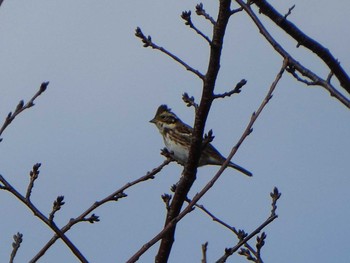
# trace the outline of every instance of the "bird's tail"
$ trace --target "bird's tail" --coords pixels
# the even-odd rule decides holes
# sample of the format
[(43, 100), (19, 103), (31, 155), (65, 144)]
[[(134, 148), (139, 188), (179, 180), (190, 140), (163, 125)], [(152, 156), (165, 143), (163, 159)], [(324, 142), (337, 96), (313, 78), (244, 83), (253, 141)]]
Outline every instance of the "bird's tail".
[(250, 177), (254, 175), (253, 174), (244, 168), (234, 163), (230, 162), (228, 165), (228, 166), (233, 168)]

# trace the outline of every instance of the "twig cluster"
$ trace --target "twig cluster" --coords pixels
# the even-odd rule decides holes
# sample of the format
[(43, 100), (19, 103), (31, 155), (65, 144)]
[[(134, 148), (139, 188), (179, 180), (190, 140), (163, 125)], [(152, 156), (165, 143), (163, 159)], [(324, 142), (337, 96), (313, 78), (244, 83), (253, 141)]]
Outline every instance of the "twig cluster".
[[(213, 221), (218, 223), (229, 230), (233, 232), (237, 237), (239, 241), (234, 247), (225, 249), (225, 255), (220, 258), (217, 262), (226, 262), (227, 258), (240, 249), (239, 254), (245, 256), (249, 260), (254, 262), (259, 263), (263, 262), (261, 256), (261, 248), (265, 245), (266, 233), (264, 232), (256, 238), (256, 251), (248, 242), (251, 238), (257, 235), (264, 228), (278, 217), (276, 213), (277, 205), (277, 201), (281, 196), (281, 194), (275, 186), (273, 191), (270, 195), (272, 199), (272, 204), (271, 202), (272, 209), (270, 214), (268, 218), (258, 227), (249, 235), (243, 230), (238, 230), (233, 226), (230, 225), (217, 217), (206, 208), (204, 206), (197, 203), (194, 205), (210, 217)], [(189, 203), (192, 201), (188, 198), (185, 202)], [(206, 243), (205, 252), (207, 249), (208, 243)], [(243, 245), (246, 248), (242, 248)]]

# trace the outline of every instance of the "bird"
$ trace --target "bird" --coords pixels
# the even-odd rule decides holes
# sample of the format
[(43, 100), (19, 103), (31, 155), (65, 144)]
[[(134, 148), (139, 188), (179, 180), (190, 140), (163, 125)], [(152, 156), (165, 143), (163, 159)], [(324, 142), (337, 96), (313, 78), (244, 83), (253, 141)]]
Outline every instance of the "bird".
[[(184, 166), (186, 163), (189, 155), (189, 151), (191, 143), (191, 139), (193, 128), (185, 123), (175, 114), (171, 110), (168, 106), (163, 104), (159, 106), (156, 113), (154, 118), (149, 122), (155, 124), (163, 138), (163, 140), (167, 150), (171, 153), (173, 158), (180, 164)], [(199, 161), (198, 166), (213, 165), (217, 165), (221, 166), (226, 160), (220, 153), (211, 143), (207, 143), (202, 150), (202, 152)], [(252, 176), (252, 173), (240, 166), (230, 161), (227, 166), (235, 169), (248, 176)]]

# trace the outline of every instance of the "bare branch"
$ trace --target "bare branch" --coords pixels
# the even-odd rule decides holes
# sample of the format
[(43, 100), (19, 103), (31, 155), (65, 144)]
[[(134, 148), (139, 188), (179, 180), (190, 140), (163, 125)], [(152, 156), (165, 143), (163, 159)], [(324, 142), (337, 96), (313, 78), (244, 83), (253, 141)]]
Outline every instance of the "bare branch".
[(276, 186), (271, 194), (270, 192), (270, 195), (272, 199), (272, 205), (271, 203), (272, 208), (271, 213), (271, 217), (275, 216), (276, 215), (275, 211), (276, 212), (277, 207), (276, 203), (277, 205), (277, 200), (281, 197), (281, 193), (278, 190)]
[(8, 262), (13, 263), (14, 261), (14, 259), (21, 244), (23, 240), (23, 234), (22, 234), (18, 232), (17, 234), (13, 236), (14, 242), (12, 244), (12, 249), (13, 247), (10, 257), (10, 261)]
[(31, 202), (17, 191), (1, 174), (0, 177), (0, 182), (5, 186), (2, 189), (6, 190), (16, 197), (19, 200), (27, 207), (31, 210), (36, 217), (37, 217), (45, 224), (51, 229), (54, 231), (57, 236), (59, 236), (77, 258), (82, 262), (87, 263), (88, 261), (79, 250), (63, 232), (61, 232), (59, 228), (52, 222), (42, 213), (40, 211), (36, 206), (34, 206), (32, 202)]
[(161, 197), (166, 206), (167, 211), (169, 211), (170, 207), (170, 203), (172, 196), (168, 194), (163, 194)]
[(240, 8), (234, 9), (231, 11), (231, 15), (232, 15), (239, 12), (243, 11), (243, 9), (241, 6)]
[(215, 99), (220, 98), (230, 97), (231, 95), (240, 93), (241, 92), (241, 88), (248, 82), (244, 79), (243, 79), (238, 83), (237, 83), (234, 89), (228, 92), (226, 92), (222, 94), (218, 94), (214, 95), (214, 97)]
[(26, 194), (26, 198), (29, 202), (32, 190), (33, 189), (35, 180), (37, 179), (40, 172), (39, 169), (41, 165), (41, 163), (36, 163), (33, 167), (31, 172), (30, 170), (30, 181), (27, 190)]
[(328, 75), (326, 80), (328, 84), (329, 83), (331, 86), (331, 78), (333, 77), (334, 73), (332, 72), (331, 71)]
[(203, 5), (202, 3), (196, 5), (196, 14), (199, 16), (204, 16), (205, 18), (206, 19), (211, 22), (211, 23), (214, 27), (216, 25), (216, 21), (204, 10)]
[(191, 19), (191, 11), (185, 11), (183, 12), (182, 13), (181, 18), (186, 21), (185, 24), (186, 25), (187, 25), (191, 28), (198, 34), (202, 37), (207, 41), (210, 46), (211, 44), (211, 40), (202, 32), (195, 26), (194, 25)]
[(93, 213), (92, 215), (86, 218), (84, 218), (80, 221), (83, 222), (88, 222), (92, 224), (100, 221), (99, 216), (98, 216)]
[[(225, 249), (225, 254), (215, 263), (222, 263), (226, 262), (227, 258), (237, 251), (240, 247), (246, 243), (268, 225), (278, 217), (275, 213), (275, 209), (273, 209), (274, 212), (258, 227), (250, 234), (248, 235), (244, 235), (245, 237), (240, 240), (237, 245), (231, 248), (229, 248)], [(277, 188), (275, 187), (273, 192), (271, 194), (273, 207), (276, 207), (276, 203), (279, 198), (280, 198), (281, 194), (279, 193)], [(264, 244), (265, 235), (262, 235), (257, 241), (258, 258), (257, 261), (260, 258), (259, 251)], [(241, 254), (247, 256), (249, 256), (249, 252), (248, 254), (244, 249)], [(250, 257), (250, 261), (254, 258)], [(262, 261), (258, 261), (256, 262), (260, 262)]]
[(147, 36), (147, 37), (144, 35), (139, 27), (137, 27), (135, 31), (135, 36), (141, 39), (144, 44), (143, 46), (146, 47), (150, 47), (152, 48), (160, 51), (173, 59), (184, 67), (189, 71), (193, 73), (199, 77), (201, 79), (205, 78), (204, 77), (202, 73), (195, 69), (190, 66), (182, 60), (173, 54), (162, 47), (161, 47), (157, 45), (152, 41), (151, 36)]
[(295, 7), (295, 3), (293, 6), (289, 8), (287, 13), (284, 15), (284, 19), (288, 19), (287, 18), (291, 13), (291, 12)]
[(202, 255), (203, 257), (201, 261), (203, 263), (207, 263), (207, 252), (208, 242), (207, 242), (203, 244), (202, 245)]
[(195, 100), (193, 96), (190, 97), (188, 94), (188, 93), (185, 92), (182, 96), (183, 101), (185, 102), (187, 107), (189, 107), (193, 106), (195, 109), (196, 110), (198, 109), (198, 105), (199, 104), (195, 103)]
[[(201, 210), (210, 217), (213, 221), (218, 223), (231, 231), (240, 239), (242, 238), (241, 234), (243, 234), (239, 231), (237, 231), (235, 227), (228, 224), (222, 220), (217, 217), (206, 208), (202, 205), (198, 204), (195, 204), (195, 207), (199, 208)], [(244, 245), (250, 252), (248, 253), (252, 252), (255, 255), (257, 255), (257, 252), (247, 243), (244, 244)], [(191, 201), (189, 198), (185, 201), (188, 203), (192, 202)]]
[[(336, 89), (329, 83), (302, 65), (296, 60), (287, 52), (283, 49), (281, 45), (273, 38), (260, 21), (250, 7), (241, 0), (235, 0), (246, 12), (251, 18), (254, 22), (258, 28), (260, 32), (277, 52), (285, 59), (288, 59), (290, 67), (291, 67), (300, 72), (304, 76), (308, 78), (318, 85), (324, 88), (329, 92), (331, 96), (335, 97), (337, 99), (347, 107), (350, 108), (350, 100), (348, 99)], [(343, 80), (347, 78), (344, 76)], [(258, 1), (261, 2), (261, 0)]]
[[(121, 198), (126, 197), (125, 190), (137, 184), (154, 178), (154, 176), (158, 173), (167, 165), (174, 160), (167, 158), (161, 165), (155, 168), (149, 172), (145, 175), (133, 181), (126, 184), (122, 187), (103, 199), (99, 201), (95, 202), (87, 209), (77, 217), (70, 220), (64, 227), (60, 229), (60, 233), (66, 233), (72, 227), (76, 224), (80, 222), (85, 222), (87, 221), (91, 223), (98, 222), (100, 218), (93, 213), (90, 217), (86, 217), (90, 214), (96, 209), (107, 202), (119, 200)], [(45, 253), (61, 236), (56, 233), (38, 253), (34, 256), (30, 262), (31, 263), (37, 262)]]
[[(22, 100), (20, 101), (16, 107), (15, 111), (13, 113), (11, 112), (8, 114), (1, 128), (0, 129), (0, 137), (4, 131), (19, 114), (23, 111), (30, 108), (35, 105), (34, 103), (35, 99), (43, 93), (46, 89), (49, 83), (50, 82), (43, 82), (40, 87), (37, 93), (24, 105), (24, 101)], [(2, 140), (2, 138), (0, 138), (0, 143)]]
[[(200, 103), (195, 115), (195, 121), (193, 127), (193, 131), (191, 135), (191, 143), (187, 160), (182, 175), (183, 175), (177, 185), (175, 193), (171, 203), (170, 209), (166, 216), (165, 225), (167, 230), (160, 235), (162, 239), (155, 261), (157, 262), (166, 262), (171, 252), (172, 246), (174, 242), (174, 237), (177, 223), (180, 219), (179, 216), (186, 197), (196, 179), (198, 163), (201, 154), (203, 137), (205, 124), (212, 103), (214, 99), (213, 95), (216, 81), (219, 72), (221, 56), (225, 32), (229, 21), (230, 15), (231, 0), (221, 0), (219, 3), (218, 17), (213, 29), (212, 44), (210, 47), (210, 56), (207, 71), (203, 81), (202, 93)], [(143, 252), (139, 250), (128, 262), (135, 262)], [(197, 5), (197, 10), (204, 15), (202, 5)], [(142, 250), (145, 251), (150, 247), (144, 247)], [(192, 211), (192, 206), (188, 211), (188, 212)], [(155, 241), (157, 237), (151, 240)]]
[[(255, 0), (254, 3), (259, 7), (259, 11), (268, 17), (278, 26), (285, 31), (285, 32), (296, 40), (299, 46), (301, 45), (312, 51), (314, 53), (320, 58), (321, 58), (338, 79), (342, 87), (350, 94), (350, 79), (345, 70), (341, 66), (338, 60), (331, 54), (329, 50), (316, 41), (305, 34), (297, 27), (291, 22), (286, 19), (275, 9), (265, 0)], [(244, 8), (241, 4), (242, 0), (239, 0), (238, 3)]]
[(266, 237), (267, 237), (264, 231), (260, 236), (257, 236), (257, 241), (256, 246), (258, 254), (258, 258), (261, 258), (261, 248), (264, 246)]
[(61, 208), (65, 203), (64, 201), (63, 203), (64, 197), (65, 196), (58, 196), (56, 200), (54, 201), (52, 210), (49, 216), (49, 220), (52, 224), (53, 222), (53, 220), (56, 212), (61, 209)]

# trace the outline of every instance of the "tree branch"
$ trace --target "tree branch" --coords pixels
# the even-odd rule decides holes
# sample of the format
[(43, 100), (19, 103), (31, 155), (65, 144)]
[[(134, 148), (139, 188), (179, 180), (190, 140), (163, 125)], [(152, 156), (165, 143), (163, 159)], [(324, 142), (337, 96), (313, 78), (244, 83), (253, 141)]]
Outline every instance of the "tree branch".
[(203, 263), (207, 263), (207, 252), (208, 242), (207, 242), (203, 244), (202, 245), (202, 255), (203, 257), (201, 261)]
[[(221, 53), (223, 45), (223, 41), (226, 29), (230, 16), (231, 9), (230, 11), (231, 0), (221, 0), (220, 2), (218, 16), (216, 23), (214, 24), (213, 35), (210, 47), (210, 57), (207, 72), (203, 80), (202, 97), (197, 111), (196, 111), (194, 127), (192, 134), (191, 143), (188, 160), (184, 168), (182, 176), (178, 184), (168, 212), (166, 217), (165, 228), (170, 227), (162, 236), (162, 240), (155, 260), (158, 263), (167, 262), (171, 251), (174, 240), (174, 236), (176, 228), (177, 219), (186, 197), (192, 186), (196, 178), (198, 162), (201, 153), (203, 136), (205, 123), (213, 100), (214, 100), (213, 93), (220, 66)], [(197, 5), (197, 10), (202, 11), (201, 15), (205, 15), (202, 5)], [(140, 254), (136, 253), (135, 256), (130, 259), (129, 262), (135, 262), (132, 260), (137, 260)]]
[(12, 243), (12, 247), (13, 249), (10, 256), (10, 261), (8, 262), (13, 263), (14, 261), (14, 259), (21, 244), (23, 240), (23, 234), (22, 234), (18, 232), (17, 234), (13, 236), (14, 242)]
[(67, 236), (65, 236), (63, 232), (61, 232), (59, 228), (52, 222), (35, 206), (27, 199), (16, 190), (1, 174), (0, 177), (0, 181), (3, 185), (0, 189), (6, 190), (16, 197), (19, 200), (27, 207), (31, 210), (36, 217), (37, 217), (45, 224), (56, 233), (57, 236), (59, 236), (72, 252), (81, 262), (88, 263), (88, 261), (79, 250), (70, 240)]
[(36, 163), (33, 167), (31, 172), (30, 170), (30, 181), (27, 188), (26, 197), (25, 197), (29, 202), (32, 190), (33, 189), (35, 180), (37, 179), (40, 172), (39, 169), (41, 165), (41, 163)]
[[(240, 240), (237, 245), (231, 248), (225, 249), (225, 254), (215, 263), (222, 263), (226, 262), (227, 258), (237, 251), (240, 247), (246, 243), (252, 238), (256, 235), (261, 232), (262, 228), (263, 229), (278, 217), (279, 216), (275, 213), (277, 206), (276, 204), (281, 195), (276, 187), (275, 187), (272, 193), (270, 194), (272, 199), (272, 205), (271, 203), (272, 208), (270, 216), (257, 228), (250, 234), (249, 235), (245, 235), (245, 237)], [(258, 246), (257, 248), (259, 251), (262, 246), (264, 244), (260, 242), (264, 240), (264, 238), (260, 239), (262, 240), (258, 240)]]
[[(291, 22), (286, 19), (286, 16), (281, 15), (278, 11), (271, 6), (267, 1), (263, 0), (255, 0), (254, 3), (259, 7), (259, 11), (263, 14), (270, 18), (274, 23), (282, 29), (289, 35), (295, 39), (298, 43), (298, 46), (303, 46), (310, 50), (323, 60), (324, 62), (334, 74), (337, 78), (344, 89), (350, 94), (350, 79), (345, 70), (341, 66), (338, 60), (333, 57), (329, 50), (316, 41), (305, 34), (296, 26)], [(288, 11), (290, 12), (292, 8)]]
[[(123, 192), (127, 189), (137, 184), (154, 178), (154, 176), (162, 170), (168, 164), (173, 161), (171, 158), (167, 158), (161, 165), (155, 168), (151, 172), (147, 172), (147, 174), (133, 181), (126, 184), (122, 187), (103, 199), (94, 203), (87, 209), (85, 211), (75, 218), (72, 218), (65, 226), (60, 229), (60, 232), (64, 234), (69, 230), (76, 224), (80, 222), (88, 222), (93, 223), (99, 221), (99, 217), (94, 214), (93, 213), (90, 217), (86, 217), (92, 212), (99, 207), (104, 204), (111, 201), (116, 201), (126, 196), (127, 195)], [(31, 263), (37, 262), (46, 252), (61, 236), (56, 233), (47, 243), (33, 258), (30, 262)]]
[(182, 12), (181, 18), (186, 21), (185, 24), (186, 25), (187, 25), (191, 28), (198, 34), (207, 41), (210, 46), (211, 44), (211, 40), (202, 32), (195, 26), (194, 25), (191, 19), (191, 11), (186, 11)]
[(228, 92), (226, 92), (222, 94), (216, 94), (214, 95), (214, 99), (221, 98), (229, 97), (234, 94), (237, 94), (241, 92), (241, 88), (248, 82), (244, 79), (243, 79), (238, 83), (237, 83), (234, 89)]
[(216, 21), (204, 10), (203, 5), (202, 3), (196, 5), (196, 13), (198, 16), (202, 16), (209, 21), (210, 21), (213, 26), (217, 25), (216, 24)]
[[(206, 208), (202, 205), (198, 204), (195, 204), (195, 207), (199, 208), (201, 210), (210, 217), (214, 221), (228, 229), (235, 234), (238, 238), (240, 237), (240, 233), (235, 227), (228, 224), (222, 220), (217, 217)], [(247, 247), (250, 252), (257, 256), (257, 252), (247, 243), (243, 244)], [(192, 201), (189, 199), (188, 199), (185, 201), (189, 203)]]
[(285, 59), (288, 59), (289, 63), (289, 68), (288, 72), (293, 72), (291, 71), (296, 70), (311, 80), (317, 85), (321, 86), (327, 90), (331, 95), (337, 99), (347, 107), (350, 108), (350, 101), (329, 83), (325, 80), (321, 78), (311, 71), (302, 65), (297, 61), (287, 52), (283, 49), (281, 45), (276, 42), (275, 40), (269, 33), (255, 14), (248, 5), (241, 0), (235, 0), (246, 12), (251, 18), (254, 22), (258, 28), (260, 32), (277, 52)]
[[(20, 101), (16, 107), (15, 111), (13, 113), (11, 112), (8, 114), (1, 128), (0, 129), (0, 137), (4, 131), (19, 114), (25, 110), (30, 108), (35, 105), (34, 103), (35, 99), (43, 93), (46, 89), (49, 83), (50, 82), (43, 82), (40, 87), (37, 93), (24, 105), (24, 101), (22, 100)], [(2, 140), (2, 138), (0, 138), (0, 143)]]
[(146, 47), (150, 47), (152, 48), (160, 51), (173, 59), (184, 67), (189, 71), (193, 73), (199, 77), (201, 79), (205, 78), (204, 77), (202, 73), (195, 69), (190, 66), (182, 60), (173, 54), (162, 47), (161, 47), (157, 45), (152, 41), (151, 36), (145, 36), (139, 27), (137, 27), (135, 31), (135, 36), (141, 39), (144, 44), (143, 46)]

